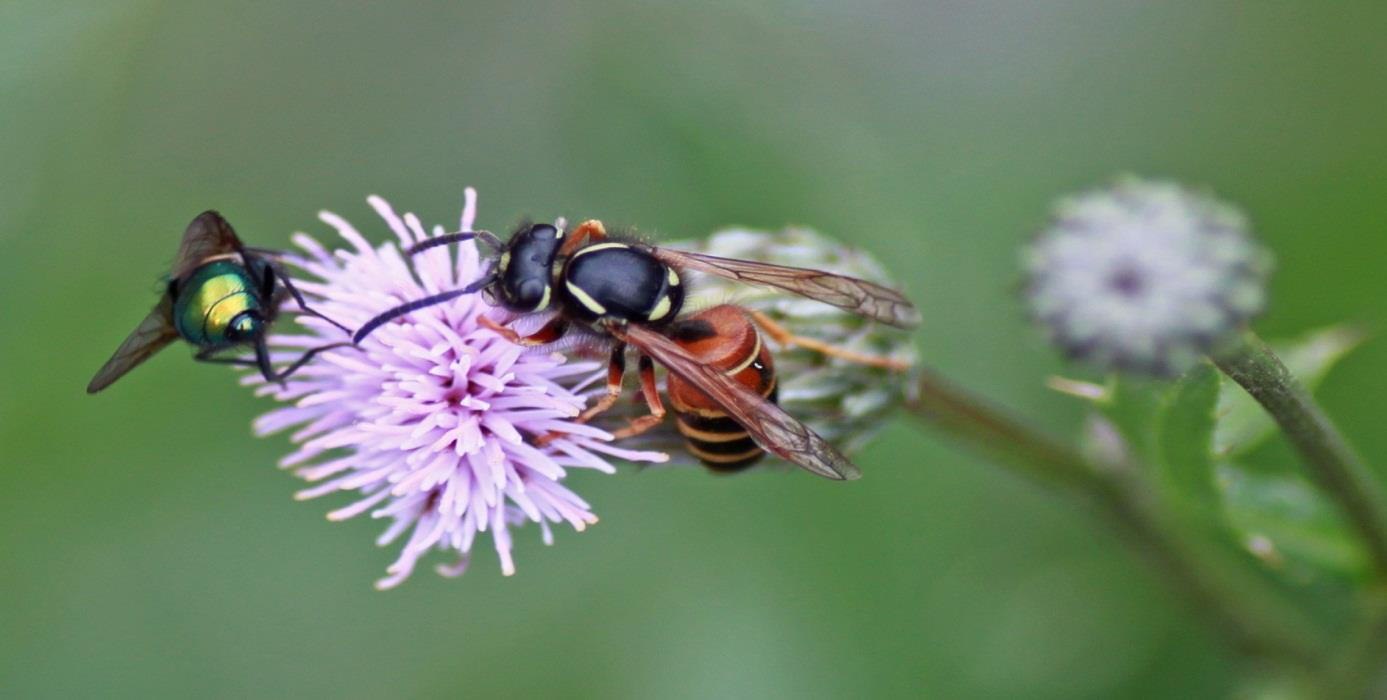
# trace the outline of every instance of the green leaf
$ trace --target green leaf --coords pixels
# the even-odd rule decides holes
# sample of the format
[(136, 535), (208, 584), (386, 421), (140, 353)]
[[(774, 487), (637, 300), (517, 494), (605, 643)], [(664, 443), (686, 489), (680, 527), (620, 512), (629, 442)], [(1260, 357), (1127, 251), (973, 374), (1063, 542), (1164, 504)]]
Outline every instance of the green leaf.
[[(1248, 393), (1230, 379), (1223, 376), (1217, 411), (1219, 418), (1213, 437), (1214, 453), (1223, 459), (1234, 458), (1245, 454), (1271, 436), (1275, 429), (1273, 421)], [(1346, 325), (1337, 325), (1311, 333), (1295, 341), (1271, 343), (1275, 350), (1291, 372), (1310, 392), (1315, 389), (1335, 364), (1364, 341), (1367, 336), (1361, 329)]]
[(1114, 377), (1108, 381), (1108, 394), (1094, 402), (1101, 415), (1115, 427), (1126, 445), (1129, 454), (1142, 462), (1153, 462), (1157, 441), (1156, 422), (1170, 389), (1170, 384), (1141, 379)]
[[(1174, 384), (1121, 378), (1110, 381), (1105, 395), (1093, 401), (1103, 420), (1090, 422), (1090, 429), (1085, 435), (1085, 454), (1127, 455), (1154, 471), (1148, 476), (1183, 504), (1199, 506), (1211, 514), (1217, 505), (1212, 466), (1211, 450), (1219, 388), (1219, 374), (1210, 364), (1200, 365)], [(1104, 444), (1096, 444), (1101, 437)]]
[(1156, 436), (1160, 471), (1165, 483), (1185, 501), (1212, 510), (1218, 507), (1211, 450), (1215, 428), (1215, 411), (1219, 395), (1220, 375), (1212, 365), (1205, 363), (1190, 371), (1177, 385), (1157, 418)]
[[(1127, 461), (1141, 466), (1162, 500), (1191, 523), (1228, 534), (1227, 545), (1241, 548), (1281, 575), (1304, 582), (1330, 576), (1362, 581), (1369, 573), (1369, 562), (1355, 533), (1348, 528), (1339, 509), (1298, 474), (1269, 474), (1229, 462), (1224, 455), (1233, 444), (1240, 453), (1271, 434), (1274, 426), (1259, 405), (1206, 362), (1173, 384), (1120, 378), (1109, 381), (1102, 392), (1086, 391), (1096, 412), (1084, 437), (1087, 455), (1108, 455), (1104, 461)], [(1317, 384), (1337, 360), (1363, 341), (1362, 334), (1345, 326), (1318, 332), (1292, 345), (1283, 345), (1283, 361), (1309, 386)]]
[(1309, 579), (1322, 572), (1360, 580), (1370, 575), (1369, 561), (1355, 533), (1350, 530), (1339, 509), (1331, 503), (1311, 484), (1299, 475), (1272, 473), (1225, 462), (1217, 467), (1217, 483), (1223, 499), (1227, 521), (1247, 549), (1271, 568), (1284, 571), (1296, 578)]

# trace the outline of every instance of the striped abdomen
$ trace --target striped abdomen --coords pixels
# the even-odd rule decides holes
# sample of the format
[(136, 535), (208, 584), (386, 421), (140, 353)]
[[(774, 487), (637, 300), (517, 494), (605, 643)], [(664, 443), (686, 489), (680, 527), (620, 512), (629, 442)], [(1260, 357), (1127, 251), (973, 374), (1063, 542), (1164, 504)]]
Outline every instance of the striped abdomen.
[(184, 339), (200, 347), (217, 347), (243, 342), (259, 332), (262, 316), (262, 303), (249, 272), (237, 262), (228, 259), (209, 262), (197, 268), (178, 284), (175, 294), (173, 321), (176, 329)]
[[(671, 336), (677, 344), (710, 366), (722, 371), (747, 389), (776, 402), (776, 381), (771, 356), (752, 320), (741, 308), (731, 305), (719, 305), (679, 321)], [(685, 438), (687, 449), (713, 471), (731, 472), (743, 469), (756, 461), (764, 454), (741, 425), (732, 419), (702, 391), (692, 384), (671, 373), (667, 379), (667, 392), (675, 414), (678, 429)]]

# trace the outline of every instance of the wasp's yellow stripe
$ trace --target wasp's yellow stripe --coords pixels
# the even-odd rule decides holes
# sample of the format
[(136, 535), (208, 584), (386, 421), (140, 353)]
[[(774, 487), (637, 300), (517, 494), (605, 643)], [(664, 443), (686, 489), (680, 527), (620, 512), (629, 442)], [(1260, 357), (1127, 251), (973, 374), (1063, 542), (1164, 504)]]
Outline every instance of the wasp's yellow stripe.
[(604, 315), (607, 311), (606, 307), (597, 301), (585, 291), (571, 282), (566, 281), (565, 284), (567, 290), (589, 311), (594, 314), (599, 316)]
[(748, 437), (748, 431), (714, 432), (704, 431), (689, 426), (682, 421), (677, 421), (676, 425), (680, 433), (686, 437), (710, 443), (729, 442)]
[(672, 301), (668, 294), (661, 296), (659, 300), (651, 311), (647, 315), (648, 321), (657, 321), (665, 317), (670, 311), (672, 307)]
[(575, 258), (582, 255), (601, 250), (616, 248), (629, 248), (629, 244), (617, 242), (608, 242), (587, 246), (582, 248), (573, 254)]
[(729, 463), (749, 459), (765, 452), (759, 447), (755, 447), (742, 453), (734, 454), (719, 454), (707, 452), (701, 449), (696, 445), (690, 442), (684, 446), (695, 456), (704, 461), (714, 463)]
[(724, 372), (728, 376), (734, 376), (743, 371), (759, 358), (760, 353), (762, 346), (762, 341), (759, 333), (755, 333), (755, 345), (744, 361), (735, 367)]

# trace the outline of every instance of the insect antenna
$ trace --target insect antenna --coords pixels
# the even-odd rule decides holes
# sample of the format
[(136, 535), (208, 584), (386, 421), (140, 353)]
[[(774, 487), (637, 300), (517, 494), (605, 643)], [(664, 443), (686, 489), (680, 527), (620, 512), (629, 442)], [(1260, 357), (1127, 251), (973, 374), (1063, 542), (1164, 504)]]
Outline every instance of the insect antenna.
[(352, 342), (337, 342), (311, 348), (305, 352), (295, 361), (277, 374), (277, 379), (282, 385), (285, 380), (296, 371), (304, 366), (318, 354), (325, 351), (346, 347), (356, 347)]
[(491, 273), (461, 289), (448, 291), (411, 301), (389, 309), (372, 318), (358, 328), (353, 337), (353, 343), (359, 343), (377, 328), (390, 321), (415, 311), (446, 302), (464, 295), (475, 293), (495, 281), (496, 273)]
[(428, 249), (436, 247), (465, 241), (477, 238), (490, 247), (498, 250), (503, 246), (503, 242), (494, 234), (488, 231), (476, 231), (474, 232), (460, 232), (445, 234), (416, 244), (405, 250), (406, 254), (411, 256)]

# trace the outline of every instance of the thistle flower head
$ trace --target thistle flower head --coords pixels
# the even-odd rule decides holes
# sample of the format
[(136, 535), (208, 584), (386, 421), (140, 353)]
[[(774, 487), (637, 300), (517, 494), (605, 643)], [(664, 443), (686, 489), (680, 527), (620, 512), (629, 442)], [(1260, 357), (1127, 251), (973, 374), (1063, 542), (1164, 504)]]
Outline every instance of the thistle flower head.
[(1246, 219), (1236, 210), (1216, 200), (1167, 182), (1125, 179), (1109, 188), (1091, 192), (1060, 202), (1054, 222), (1022, 254), (1029, 310), (1067, 354), (1101, 366), (1166, 376), (1180, 373), (1263, 308), (1270, 257), (1248, 234)]
[[(314, 485), (297, 494), (302, 500), (346, 491), (356, 500), (328, 514), (335, 521), (366, 513), (392, 521), (378, 541), (382, 546), (404, 536), (406, 541), (378, 587), (386, 589), (404, 581), (431, 548), (457, 552), (456, 564), (438, 567), (443, 575), (462, 574), (478, 534), (490, 533), (504, 573), (514, 572), (510, 529), (526, 522), (537, 522), (546, 543), (552, 542), (551, 523), (567, 522), (578, 531), (597, 521), (588, 504), (561, 482), (573, 467), (613, 473), (608, 457), (659, 462), (665, 455), (614, 448), (608, 432), (573, 421), (586, 403), (585, 388), (603, 374), (595, 363), (573, 363), (553, 352), (518, 347), (479, 325), (478, 318), (492, 309), (476, 294), (406, 315), (377, 330), (357, 347), (324, 352), (292, 376), (284, 388), (266, 384), (254, 373), (242, 381), (286, 404), (257, 419), (254, 429), (263, 435), (298, 426), (291, 439), (300, 446), (280, 463)], [(306, 252), (287, 261), (307, 275), (294, 281), (314, 309), (352, 328), (400, 303), (466, 285), (482, 274), (478, 251), (472, 243), (439, 247), (407, 260), (394, 243), (373, 246), (344, 219), (325, 211), (320, 216), (348, 245), (332, 252), (302, 232), (293, 241)], [(341, 331), (313, 316), (298, 316), (305, 333), (270, 336), (277, 362), (289, 361), (306, 348), (341, 340)], [(430, 237), (414, 214), (397, 215), (383, 199), (368, 200), (404, 248)], [(460, 229), (473, 230), (476, 194), (468, 189)], [(535, 436), (557, 435), (543, 447), (533, 446)]]

